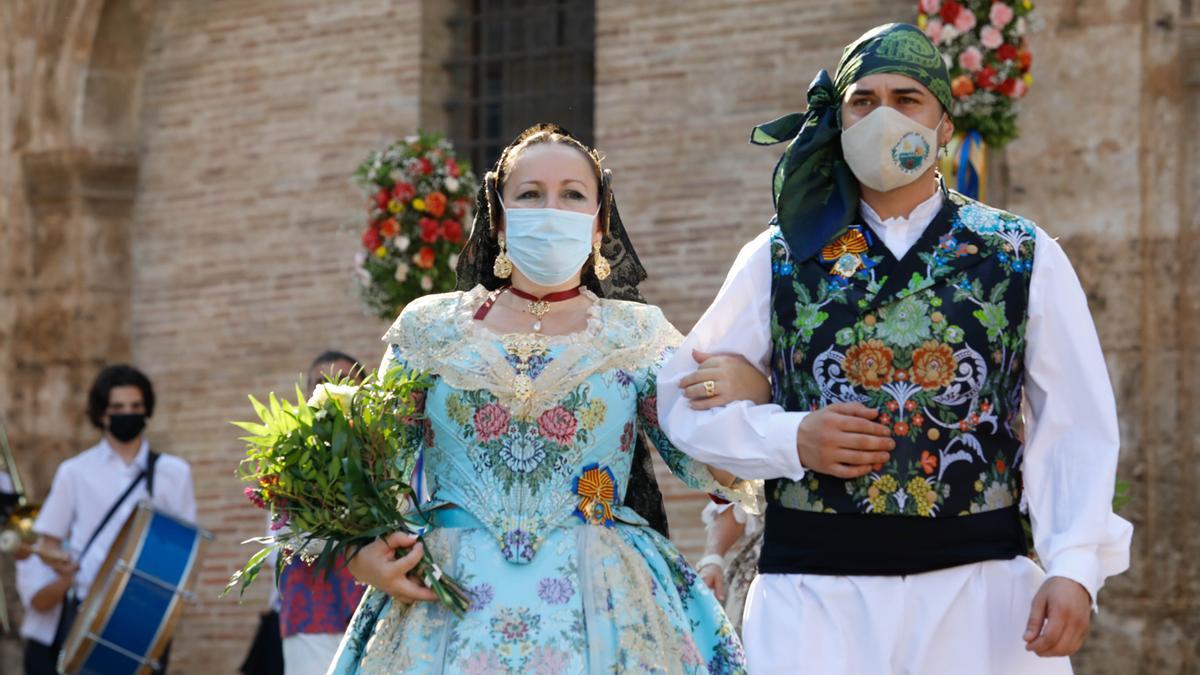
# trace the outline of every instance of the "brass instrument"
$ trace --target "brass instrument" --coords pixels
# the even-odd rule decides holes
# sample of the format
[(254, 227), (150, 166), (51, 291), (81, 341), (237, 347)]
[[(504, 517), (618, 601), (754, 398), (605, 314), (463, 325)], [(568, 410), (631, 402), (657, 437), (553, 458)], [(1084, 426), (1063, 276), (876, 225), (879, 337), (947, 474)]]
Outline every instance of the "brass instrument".
[[(37, 539), (37, 534), (32, 530), (40, 509), (40, 505), (29, 501), (7, 438), (5, 425), (0, 421), (0, 452), (12, 483), (13, 493), (0, 493), (0, 554), (13, 555), (20, 553), (27, 555), (36, 552), (33, 546)], [(5, 592), (2, 584), (0, 584), (0, 625), (6, 633), (9, 629), (9, 622)]]

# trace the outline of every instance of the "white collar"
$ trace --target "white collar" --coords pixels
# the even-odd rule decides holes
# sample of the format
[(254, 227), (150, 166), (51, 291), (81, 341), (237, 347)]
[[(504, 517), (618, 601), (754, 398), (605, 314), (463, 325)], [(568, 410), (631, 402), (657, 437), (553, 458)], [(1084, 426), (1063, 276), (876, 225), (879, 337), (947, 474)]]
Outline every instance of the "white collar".
[(932, 196), (918, 205), (906, 216), (898, 216), (883, 220), (873, 208), (864, 200), (860, 201), (861, 214), (866, 223), (874, 230), (882, 231), (891, 228), (904, 229), (915, 228), (923, 231), (934, 218), (941, 209), (943, 204), (943, 193), (939, 187)]
[[(134, 458), (133, 465), (145, 469), (148, 465), (149, 444), (143, 435), (142, 441), (137, 453)], [(116, 461), (123, 465), (127, 466), (123, 458), (116, 451), (108, 441), (106, 437), (102, 437), (100, 444), (102, 448), (106, 461)]]

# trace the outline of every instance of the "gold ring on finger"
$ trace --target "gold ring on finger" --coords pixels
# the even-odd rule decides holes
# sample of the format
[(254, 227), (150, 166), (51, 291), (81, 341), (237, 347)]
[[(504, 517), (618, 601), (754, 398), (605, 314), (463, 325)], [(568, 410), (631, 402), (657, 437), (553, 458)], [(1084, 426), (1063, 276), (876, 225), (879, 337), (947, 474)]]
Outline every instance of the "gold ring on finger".
[(716, 385), (715, 381), (711, 380), (707, 380), (702, 383), (707, 397), (711, 398), (716, 396)]

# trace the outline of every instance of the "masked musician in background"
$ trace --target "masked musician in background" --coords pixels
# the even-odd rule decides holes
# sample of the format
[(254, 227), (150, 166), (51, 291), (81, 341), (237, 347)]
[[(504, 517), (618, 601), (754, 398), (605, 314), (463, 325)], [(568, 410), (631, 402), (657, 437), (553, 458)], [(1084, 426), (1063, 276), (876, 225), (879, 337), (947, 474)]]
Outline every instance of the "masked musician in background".
[(121, 528), (139, 502), (147, 499), (157, 511), (193, 523), (196, 518), (196, 503), (189, 464), (180, 458), (153, 451), (143, 432), (154, 410), (155, 396), (151, 382), (142, 372), (128, 365), (112, 365), (100, 371), (89, 392), (87, 410), (91, 423), (104, 434), (98, 444), (60, 464), (34, 527), (40, 536), (39, 548), (66, 554), (60, 557), (49, 553), (41, 557), (65, 588), (60, 610), (49, 658), (55, 659), (74, 618), (74, 610), (88, 593)]

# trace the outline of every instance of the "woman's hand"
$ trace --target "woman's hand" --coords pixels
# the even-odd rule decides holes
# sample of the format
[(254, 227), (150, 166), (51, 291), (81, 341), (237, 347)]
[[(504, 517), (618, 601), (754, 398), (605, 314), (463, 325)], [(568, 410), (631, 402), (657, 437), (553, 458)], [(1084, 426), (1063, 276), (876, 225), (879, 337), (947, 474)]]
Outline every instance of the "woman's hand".
[[(415, 535), (398, 532), (394, 532), (363, 547), (349, 562), (347, 567), (357, 580), (381, 590), (400, 602), (407, 604), (417, 601), (436, 601), (438, 596), (418, 579), (410, 575), (423, 556), (423, 545)], [(410, 547), (411, 551), (396, 559), (396, 550)]]
[(743, 534), (745, 530), (745, 525), (737, 521), (734, 515), (734, 507), (729, 507), (716, 514), (706, 526), (706, 541), (705, 554), (701, 561), (699, 575), (703, 581), (714, 593), (720, 602), (725, 602), (725, 571), (723, 565), (716, 562), (708, 564), (702, 564), (711, 557), (723, 558)]
[(701, 579), (713, 592), (719, 602), (724, 603), (725, 599), (725, 593), (724, 570), (718, 565), (714, 563), (703, 566), (699, 571), (699, 575)]
[(734, 401), (747, 400), (760, 405), (771, 401), (770, 381), (741, 355), (715, 355), (693, 350), (693, 358), (699, 365), (697, 370), (682, 379), (679, 385), (694, 410), (706, 410), (725, 405)]

